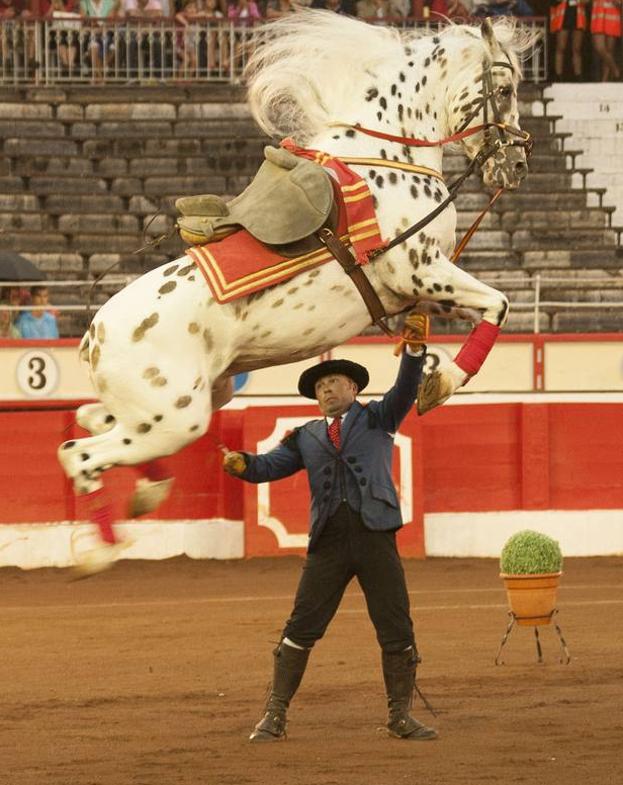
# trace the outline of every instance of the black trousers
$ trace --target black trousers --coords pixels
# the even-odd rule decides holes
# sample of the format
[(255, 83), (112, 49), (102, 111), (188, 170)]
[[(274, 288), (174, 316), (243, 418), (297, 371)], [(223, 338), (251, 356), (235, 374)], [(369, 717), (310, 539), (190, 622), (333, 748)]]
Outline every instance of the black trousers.
[(415, 644), (410, 608), (403, 567), (397, 551), (394, 532), (372, 531), (365, 527), (358, 513), (354, 512), (346, 503), (342, 503), (333, 516), (328, 520), (315, 548), (307, 557), (297, 591), (293, 610), (282, 635), (300, 646), (311, 648), (324, 634), (337, 610), (347, 585), (356, 576), (365, 596), (369, 615), (376, 631), (377, 639), (382, 649), (388, 653), (397, 653)]

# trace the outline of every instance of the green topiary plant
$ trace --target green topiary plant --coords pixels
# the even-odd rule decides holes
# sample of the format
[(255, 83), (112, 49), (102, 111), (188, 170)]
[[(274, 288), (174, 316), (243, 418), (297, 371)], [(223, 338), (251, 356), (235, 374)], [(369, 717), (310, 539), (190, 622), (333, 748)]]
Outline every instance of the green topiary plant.
[(500, 559), (500, 569), (503, 574), (512, 575), (554, 573), (561, 572), (563, 559), (558, 542), (547, 535), (531, 530), (523, 530), (511, 536), (504, 545)]

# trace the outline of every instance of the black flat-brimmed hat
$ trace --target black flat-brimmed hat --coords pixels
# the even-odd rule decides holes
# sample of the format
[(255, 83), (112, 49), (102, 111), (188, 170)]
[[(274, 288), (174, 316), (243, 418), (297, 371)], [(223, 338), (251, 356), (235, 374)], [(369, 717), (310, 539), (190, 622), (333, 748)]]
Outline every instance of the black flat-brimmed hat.
[(349, 360), (343, 359), (335, 359), (322, 362), (305, 370), (301, 375), (299, 379), (298, 386), (299, 393), (304, 396), (311, 399), (316, 399), (315, 389), (315, 385), (318, 380), (324, 376), (340, 374), (347, 377), (354, 381), (358, 388), (359, 393), (369, 384), (369, 374), (366, 368), (359, 364)]

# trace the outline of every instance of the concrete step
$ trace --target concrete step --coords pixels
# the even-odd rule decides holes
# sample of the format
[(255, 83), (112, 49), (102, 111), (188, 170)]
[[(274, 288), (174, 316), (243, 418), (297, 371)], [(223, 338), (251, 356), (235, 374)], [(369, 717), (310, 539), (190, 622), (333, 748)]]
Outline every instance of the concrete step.
[(545, 273), (570, 268), (603, 270), (618, 274), (623, 263), (617, 248), (611, 246), (607, 247), (600, 243), (596, 243), (594, 247), (580, 249), (570, 248), (553, 250), (542, 248), (517, 252), (522, 267), (527, 270)]
[(42, 209), (53, 215), (58, 215), (66, 213), (124, 213), (126, 209), (125, 200), (120, 196), (102, 193), (96, 195), (87, 193), (78, 194), (65, 193), (61, 195), (52, 193), (42, 198)]
[(606, 227), (608, 218), (604, 210), (597, 208), (586, 208), (579, 210), (552, 209), (547, 211), (527, 210), (522, 211), (509, 210), (500, 217), (500, 228), (513, 232), (524, 229), (530, 229), (534, 230), (549, 229), (554, 226), (558, 229), (575, 229), (588, 228), (597, 229)]
[(570, 228), (565, 229), (557, 227), (548, 229), (544, 228), (539, 228), (533, 231), (529, 229), (519, 229), (513, 233), (512, 243), (514, 249), (520, 251), (538, 249), (593, 249), (597, 246), (616, 248), (616, 234), (611, 230), (601, 228), (593, 229), (589, 227), (580, 229)]

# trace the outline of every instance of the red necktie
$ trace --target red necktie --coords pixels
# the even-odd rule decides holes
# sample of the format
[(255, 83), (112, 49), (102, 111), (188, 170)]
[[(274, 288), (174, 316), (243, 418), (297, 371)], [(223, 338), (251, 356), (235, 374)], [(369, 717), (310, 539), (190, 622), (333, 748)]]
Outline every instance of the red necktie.
[(340, 450), (341, 441), (340, 438), (341, 421), (341, 417), (335, 417), (331, 423), (328, 427), (328, 435), (336, 450)]

